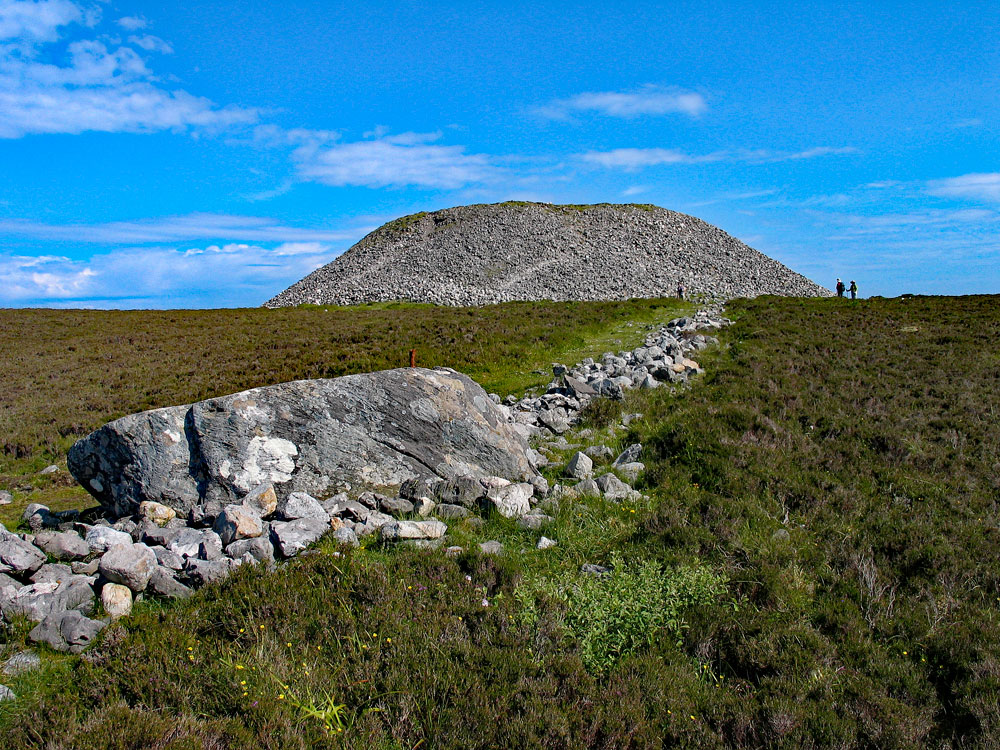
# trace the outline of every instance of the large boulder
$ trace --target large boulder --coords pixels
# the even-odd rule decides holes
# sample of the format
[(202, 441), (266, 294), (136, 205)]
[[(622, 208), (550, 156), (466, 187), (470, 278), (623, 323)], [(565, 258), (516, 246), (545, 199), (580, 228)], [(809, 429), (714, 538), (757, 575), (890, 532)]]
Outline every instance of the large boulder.
[(297, 491), (323, 498), (343, 489), (395, 488), (408, 479), (495, 475), (526, 480), (536, 474), (528, 458), (528, 446), (481, 387), (467, 377), (449, 369), (406, 368), (323, 380), (305, 380), (258, 388), (193, 404), (143, 412), (115, 420), (73, 445), (67, 463), (74, 476), (100, 503), (118, 516), (134, 514), (143, 501), (159, 502), (185, 515), (194, 506), (213, 506), (217, 512), (270, 482), (280, 500)]

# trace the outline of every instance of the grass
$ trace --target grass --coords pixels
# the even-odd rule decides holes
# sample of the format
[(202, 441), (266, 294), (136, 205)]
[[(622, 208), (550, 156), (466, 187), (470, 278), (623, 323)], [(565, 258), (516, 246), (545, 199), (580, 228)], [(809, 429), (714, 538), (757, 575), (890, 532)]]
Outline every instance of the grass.
[[(1000, 486), (1000, 365), (995, 344), (1000, 328), (996, 297), (961, 297), (857, 301), (760, 299), (731, 306), (736, 325), (722, 333), (723, 348), (698, 357), (709, 373), (690, 389), (630, 393), (626, 402), (593, 408), (588, 428), (616, 447), (642, 441), (647, 469), (638, 485), (650, 500), (621, 506), (597, 500), (561, 505), (551, 528), (530, 532), (495, 517), (482, 530), (459, 524), (450, 533), (463, 546), (498, 538), (508, 551), (497, 557), (369, 546), (342, 556), (328, 543), (272, 575), (245, 567), (220, 587), (208, 587), (191, 599), (168, 607), (142, 601), (135, 615), (113, 626), (85, 657), (46, 658), (46, 673), (11, 683), (22, 698), (0, 707), (0, 732), (9, 748), (200, 747), (465, 748), (516, 747), (865, 748), (990, 748), (1000, 744), (1000, 578), (996, 564)], [(622, 585), (614, 587), (577, 576), (581, 561), (614, 565)], [(626, 641), (607, 640), (605, 622), (618, 616)], [(540, 533), (560, 541), (552, 551), (533, 550)], [(616, 430), (623, 412), (641, 412), (644, 417)], [(693, 571), (706, 575), (699, 585), (677, 588)], [(676, 610), (651, 588), (684, 598)], [(10, 629), (8, 649), (18, 646), (24, 630)]]

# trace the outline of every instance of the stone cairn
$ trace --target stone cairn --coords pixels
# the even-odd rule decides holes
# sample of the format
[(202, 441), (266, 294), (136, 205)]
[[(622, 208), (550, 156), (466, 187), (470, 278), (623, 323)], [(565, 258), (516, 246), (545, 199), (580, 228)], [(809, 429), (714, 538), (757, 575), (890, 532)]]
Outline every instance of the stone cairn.
[[(618, 475), (633, 483), (645, 466), (640, 462), (642, 445), (632, 445), (615, 458), (607, 445), (593, 445), (575, 453), (562, 471), (566, 484), (550, 485), (539, 475), (526, 482), (512, 482), (500, 477), (407, 480), (394, 497), (366, 491), (354, 498), (342, 493), (320, 500), (304, 492), (293, 492), (281, 500), (270, 483), (255, 488), (237, 504), (229, 504), (213, 517), (196, 508), (184, 519), (171, 507), (152, 501), (142, 502), (136, 515), (85, 522), (78, 511), (52, 512), (41, 504), (29, 504), (21, 517), (31, 531), (17, 534), (0, 525), (0, 611), (6, 620), (21, 615), (36, 623), (28, 638), (62, 652), (80, 653), (110, 621), (129, 614), (135, 600), (147, 596), (168, 599), (185, 598), (200, 586), (224, 580), (235, 568), (247, 564), (272, 566), (301, 554), (328, 533), (341, 545), (358, 546), (361, 539), (376, 536), (384, 543), (433, 548), (444, 547), (449, 556), (463, 552), (461, 547), (447, 546), (448, 522), (483, 524), (483, 516), (496, 512), (533, 531), (545, 528), (559, 504), (583, 496), (600, 496), (610, 501), (635, 500), (642, 496)], [(516, 431), (539, 446), (528, 451), (535, 468), (553, 465), (552, 452), (573, 449), (563, 434), (579, 423), (581, 411), (594, 398), (622, 399), (624, 390), (686, 383), (691, 376), (704, 372), (692, 356), (719, 341), (710, 334), (730, 322), (715, 309), (672, 321), (646, 337), (644, 344), (629, 352), (605, 353), (600, 360), (586, 359), (574, 367), (553, 364), (554, 378), (543, 395), (520, 398), (489, 395)], [(8, 661), (3, 669), (10, 675), (37, 665), (37, 655), (24, 651)], [(499, 541), (480, 544), (482, 554), (502, 552)], [(555, 547), (555, 541), (542, 536), (537, 548)], [(596, 477), (595, 467), (603, 463), (611, 469)], [(600, 566), (588, 565), (583, 572), (602, 574)], [(98, 599), (106, 616), (95, 620)], [(625, 415), (624, 424), (638, 415)]]

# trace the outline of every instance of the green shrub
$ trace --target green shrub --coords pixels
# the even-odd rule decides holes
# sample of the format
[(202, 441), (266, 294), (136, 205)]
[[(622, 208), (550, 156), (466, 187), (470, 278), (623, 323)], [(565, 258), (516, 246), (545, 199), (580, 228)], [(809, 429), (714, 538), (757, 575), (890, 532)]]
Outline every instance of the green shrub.
[(618, 554), (611, 559), (611, 573), (603, 575), (578, 574), (552, 579), (540, 579), (520, 587), (516, 594), (528, 621), (538, 621), (537, 601), (541, 596), (555, 599), (563, 605), (563, 626), (578, 644), (584, 665), (593, 673), (604, 674), (621, 659), (664, 637), (673, 639), (679, 648), (685, 627), (684, 612), (693, 607), (714, 603), (725, 593), (726, 577), (696, 564), (669, 569), (649, 560), (625, 563)]

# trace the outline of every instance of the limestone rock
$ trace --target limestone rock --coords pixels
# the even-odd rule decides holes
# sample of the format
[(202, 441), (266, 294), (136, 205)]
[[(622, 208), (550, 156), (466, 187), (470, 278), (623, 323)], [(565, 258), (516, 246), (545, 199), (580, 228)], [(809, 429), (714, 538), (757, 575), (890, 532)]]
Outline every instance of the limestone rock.
[(355, 547), (359, 547), (359, 541), (355, 532), (351, 529), (345, 527), (341, 527), (333, 531), (333, 538), (340, 544)]
[(255, 561), (270, 564), (274, 562), (274, 547), (269, 537), (262, 536), (254, 538), (235, 541), (226, 547), (225, 554), (232, 559), (242, 559), (249, 554)]
[(263, 523), (261, 519), (251, 508), (244, 505), (237, 505), (231, 504), (226, 506), (216, 519), (213, 530), (220, 536), (222, 544), (226, 546), (236, 540), (253, 538), (261, 536), (263, 532)]
[(204, 560), (190, 557), (186, 562), (184, 572), (192, 582), (198, 586), (221, 582), (232, 572), (234, 561), (228, 558), (213, 560)]
[(147, 587), (147, 592), (162, 598), (178, 599), (190, 596), (193, 592), (190, 588), (178, 581), (174, 572), (162, 566), (156, 567)]
[(111, 546), (120, 545), (129, 545), (133, 543), (133, 539), (129, 534), (104, 526), (99, 525), (90, 527), (85, 531), (85, 539), (92, 553), (105, 553)]
[(258, 388), (186, 406), (170, 407), (127, 416), (110, 423), (75, 444), (69, 452), (68, 466), (76, 479), (117, 517), (134, 514), (142, 501), (159, 501), (185, 516), (194, 507), (236, 503), (264, 483), (272, 483), (279, 499), (293, 492), (327, 495), (335, 482), (346, 482), (355, 487), (399, 487), (406, 479), (496, 475), (525, 480), (536, 473), (527, 456), (528, 446), (481, 387), (465, 376), (448, 369), (407, 368), (322, 380), (306, 380)]
[(163, 526), (176, 517), (177, 513), (174, 509), (160, 503), (152, 501), (144, 501), (139, 504), (139, 514), (145, 519), (154, 523), (159, 526)]
[(101, 590), (101, 600), (103, 608), (112, 621), (128, 615), (131, 611), (133, 602), (132, 590), (128, 587), (117, 583), (106, 583)]
[(528, 513), (530, 506), (530, 501), (533, 496), (534, 488), (530, 483), (518, 483), (492, 489), (487, 494), (486, 505), (494, 509), (501, 515), (507, 518), (517, 518)]
[(380, 502), (380, 510), (390, 515), (397, 516), (407, 515), (414, 512), (414, 506), (412, 502), (403, 498), (386, 498)]
[(105, 626), (103, 622), (89, 619), (76, 610), (70, 610), (49, 615), (29, 633), (29, 637), (33, 642), (45, 643), (55, 650), (64, 652), (79, 653), (91, 643)]
[(634, 444), (627, 447), (614, 461), (614, 466), (619, 466), (623, 464), (637, 462), (641, 456), (642, 450), (642, 444)]
[(482, 542), (479, 546), (480, 552), (485, 555), (497, 555), (503, 552), (503, 546), (499, 541), (493, 540)]
[(470, 517), (473, 513), (467, 508), (463, 506), (446, 503), (441, 503), (436, 505), (434, 511), (435, 515), (442, 519), (449, 520), (459, 520)]
[(543, 514), (537, 513), (525, 515), (518, 519), (518, 525), (522, 528), (528, 530), (537, 530), (554, 521), (553, 517)]
[(557, 542), (554, 540), (544, 536), (542, 536), (539, 540), (536, 546), (536, 549), (541, 550), (546, 550), (551, 548), (557, 546)]
[(10, 676), (16, 676), (37, 670), (41, 667), (41, 660), (36, 652), (25, 650), (17, 653), (12, 656), (4, 662), (2, 670), (5, 675)]
[(38, 548), (6, 530), (1, 530), (0, 535), (0, 573), (11, 573), (15, 575), (31, 574), (43, 565), (46, 560), (45, 554)]
[(605, 499), (613, 501), (618, 501), (629, 498), (634, 490), (613, 474), (608, 473), (600, 477), (596, 481), (597, 485)]
[(124, 585), (137, 593), (145, 589), (158, 563), (154, 552), (146, 545), (139, 543), (127, 545), (117, 545), (108, 550), (101, 559), (99, 567), (100, 573), (110, 581)]
[(380, 532), (383, 540), (392, 542), (404, 540), (429, 540), (438, 539), (445, 534), (447, 527), (444, 523), (436, 520), (425, 520), (423, 521), (397, 521), (382, 526)]
[(246, 495), (242, 498), (242, 504), (249, 508), (260, 517), (264, 518), (274, 513), (277, 508), (277, 497), (272, 483), (265, 483), (255, 487)]
[(593, 461), (589, 456), (581, 452), (577, 452), (572, 457), (566, 467), (565, 475), (573, 478), (584, 479), (588, 478), (592, 475), (593, 467)]
[(307, 517), (318, 518), (328, 521), (329, 515), (315, 498), (304, 492), (293, 492), (278, 500), (277, 513), (282, 520), (289, 521)]
[(274, 545), (283, 557), (289, 558), (294, 556), (321, 538), (323, 534), (330, 530), (329, 522), (321, 518), (306, 517), (286, 522), (276, 521), (271, 524), (271, 534)]
[(34, 544), (50, 556), (58, 560), (67, 561), (81, 560), (87, 557), (91, 552), (90, 547), (85, 540), (73, 531), (65, 532), (42, 531), (35, 535)]

